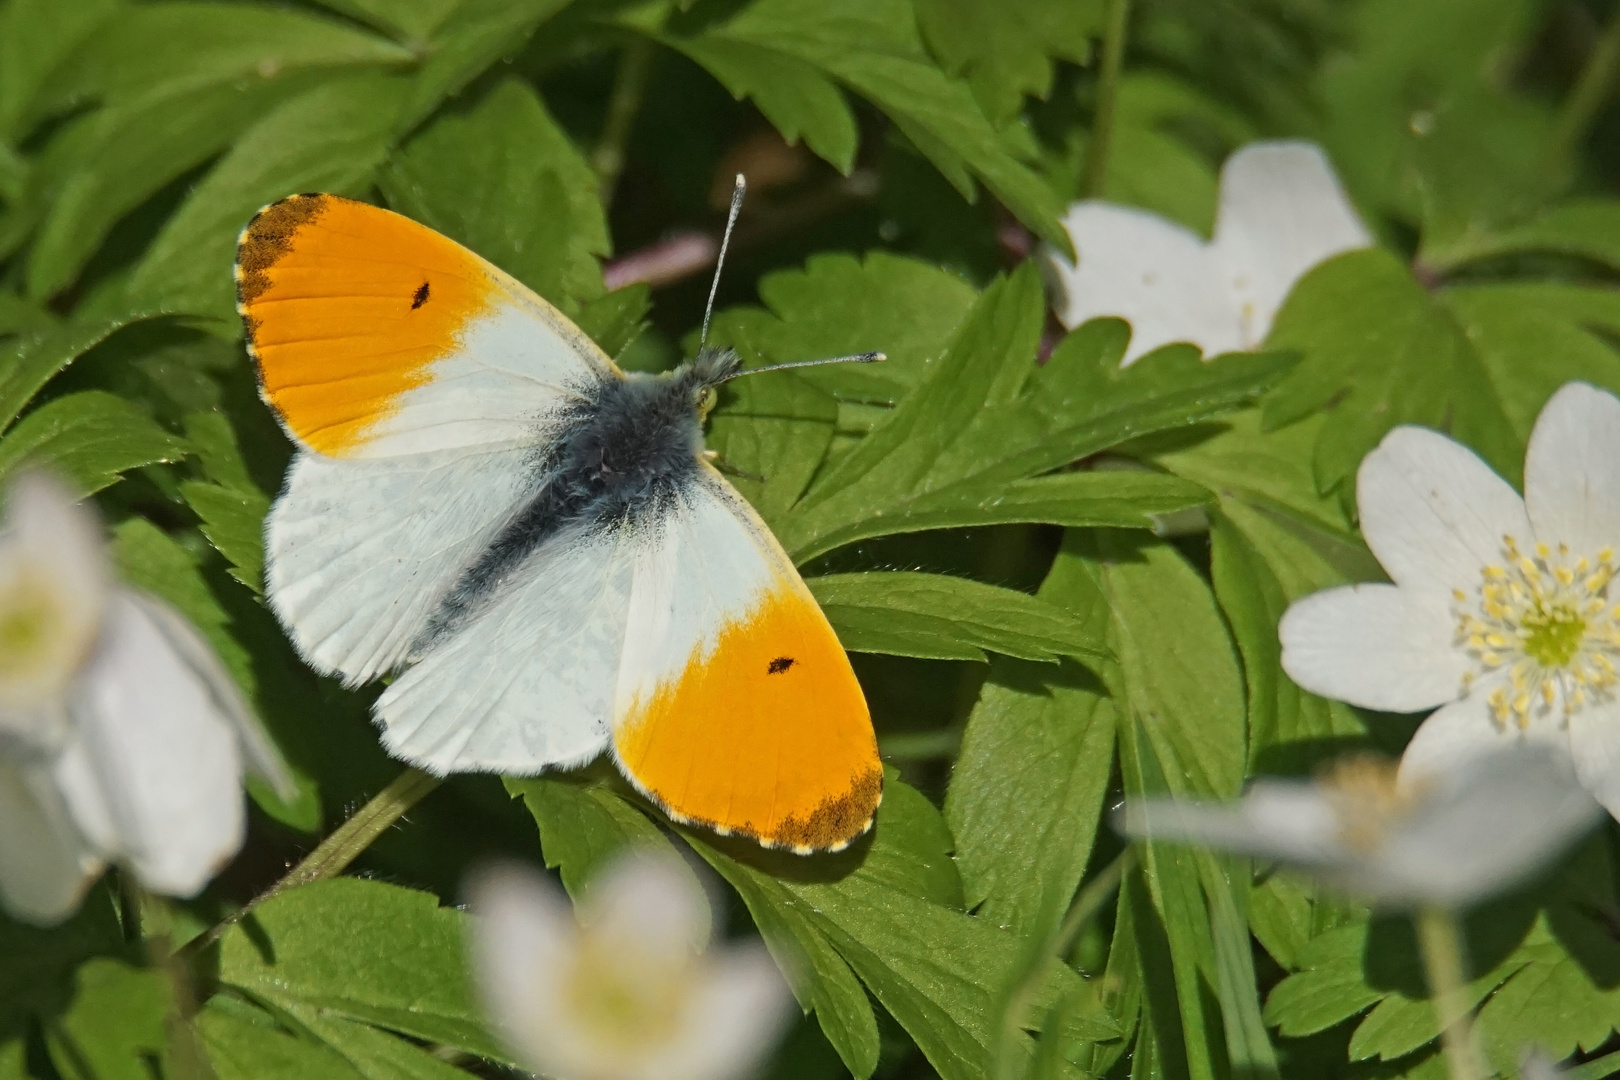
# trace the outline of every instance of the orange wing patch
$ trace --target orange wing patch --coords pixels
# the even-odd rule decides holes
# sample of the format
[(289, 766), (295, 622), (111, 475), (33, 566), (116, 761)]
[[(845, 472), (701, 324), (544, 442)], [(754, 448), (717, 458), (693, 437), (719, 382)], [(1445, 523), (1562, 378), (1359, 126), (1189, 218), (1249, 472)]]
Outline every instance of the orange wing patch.
[(454, 351), (468, 322), (492, 306), (498, 289), (483, 261), (450, 239), (392, 212), (335, 196), (306, 193), (267, 206), (252, 219), (240, 238), (237, 265), (238, 299), (265, 398), (301, 442), (323, 454), (341, 456), (365, 440), (375, 425), (393, 412), (401, 395), (428, 380), (428, 365)]
[(741, 833), (769, 847), (785, 847), (803, 853), (840, 850), (868, 829), (881, 798), (882, 772), (868, 709), (844, 650), (815, 602), (797, 582), (783, 582), (752, 614), (723, 628), (713, 653), (691, 659), (683, 672), (618, 724), (614, 737), (616, 757), (631, 780), (676, 819), (696, 823), (724, 834)]

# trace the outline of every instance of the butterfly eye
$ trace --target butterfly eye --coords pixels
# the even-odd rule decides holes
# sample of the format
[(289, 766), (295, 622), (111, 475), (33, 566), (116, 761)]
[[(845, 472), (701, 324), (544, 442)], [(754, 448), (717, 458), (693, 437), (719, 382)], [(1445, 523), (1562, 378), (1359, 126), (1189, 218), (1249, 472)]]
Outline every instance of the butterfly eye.
[(705, 418), (716, 405), (718, 398), (717, 388), (711, 386), (704, 389), (700, 398), (699, 405), (700, 415)]

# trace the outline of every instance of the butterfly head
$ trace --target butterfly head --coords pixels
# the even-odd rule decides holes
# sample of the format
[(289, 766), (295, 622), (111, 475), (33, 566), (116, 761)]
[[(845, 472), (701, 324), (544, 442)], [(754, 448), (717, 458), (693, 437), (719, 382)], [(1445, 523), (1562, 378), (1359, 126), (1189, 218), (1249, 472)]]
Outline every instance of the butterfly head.
[(693, 396), (693, 403), (701, 420), (705, 420), (718, 401), (718, 386), (741, 372), (743, 363), (733, 349), (704, 346), (696, 357), (682, 366), (675, 377), (689, 387)]

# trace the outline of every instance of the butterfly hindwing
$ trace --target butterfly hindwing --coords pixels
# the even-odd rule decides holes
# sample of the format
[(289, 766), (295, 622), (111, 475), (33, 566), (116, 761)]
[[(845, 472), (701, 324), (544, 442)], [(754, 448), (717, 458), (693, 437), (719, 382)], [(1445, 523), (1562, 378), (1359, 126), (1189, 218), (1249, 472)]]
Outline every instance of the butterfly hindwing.
[(867, 706), (846, 654), (791, 562), (749, 505), (713, 469), (703, 469), (662, 523), (659, 545), (638, 551), (637, 573), (616, 701), (613, 742), (616, 760), (633, 783), (674, 817), (801, 852), (839, 849), (868, 828), (881, 796), (882, 772)]

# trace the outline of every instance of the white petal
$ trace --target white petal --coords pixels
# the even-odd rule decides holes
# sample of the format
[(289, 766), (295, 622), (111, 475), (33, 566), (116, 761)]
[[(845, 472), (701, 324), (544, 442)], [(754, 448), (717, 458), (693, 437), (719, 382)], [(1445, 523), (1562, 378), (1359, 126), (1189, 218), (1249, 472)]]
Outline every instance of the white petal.
[(1546, 746), (1510, 745), (1495, 752), (1472, 758), (1450, 776), (1448, 783), (1395, 830), (1377, 853), (1391, 887), (1385, 900), (1439, 904), (1454, 908), (1465, 907), (1520, 883), (1552, 861), (1601, 818), (1601, 808), (1577, 783), (1566, 753), (1552, 752)]
[(1522, 499), (1471, 450), (1432, 430), (1403, 425), (1391, 431), (1363, 461), (1356, 481), (1363, 537), (1392, 579), (1401, 586), (1449, 593), (1455, 587), (1471, 592), (1479, 585), (1482, 566), (1501, 562), (1504, 536), (1512, 536), (1523, 546), (1532, 539)]
[(1158, 347), (1175, 342), (1192, 342), (1209, 356), (1241, 347), (1238, 318), (1212, 252), (1196, 234), (1146, 211), (1095, 201), (1072, 204), (1064, 221), (1079, 258), (1077, 266), (1055, 257), (1048, 266), (1061, 295), (1054, 300), (1059, 319), (1070, 329), (1099, 316), (1118, 316), (1131, 322), (1132, 333), (1125, 364)]
[(1567, 544), (1575, 556), (1592, 556), (1605, 547), (1620, 549), (1620, 398), (1581, 382), (1564, 385), (1544, 406), (1530, 437), (1525, 466), (1525, 503), (1538, 540), (1551, 546)]
[(1276, 314), (1295, 282), (1316, 264), (1343, 252), (1371, 246), (1372, 242), (1320, 148), (1308, 142), (1284, 141), (1251, 144), (1233, 153), (1222, 167), (1218, 216), (1213, 246), (1229, 280), (1241, 316), (1245, 347), (1256, 347), (1266, 338)]
[(1620, 820), (1620, 702), (1612, 700), (1590, 704), (1574, 713), (1569, 720), (1569, 747), (1580, 782), (1611, 814)]
[(486, 1010), (507, 1042), (533, 1070), (552, 1075), (568, 1075), (567, 1068), (578, 1065), (581, 1054), (571, 1046), (578, 1039), (561, 1020), (565, 984), (579, 935), (568, 902), (539, 874), (515, 864), (500, 864), (472, 874), (465, 890), (474, 917), (469, 926), (473, 972)]
[(12, 915), (33, 923), (47, 925), (62, 921), (76, 909), (86, 889), (102, 871), (102, 864), (93, 848), (75, 826), (45, 767), (0, 760), (0, 906)]
[(115, 854), (131, 866), (144, 885), (155, 891), (178, 896), (194, 896), (238, 849), (246, 826), (241, 781), (242, 762), (235, 727), (222, 713), (208, 687), (173, 648), (143, 604), (126, 591), (114, 592), (97, 651), (76, 689), (74, 712), (83, 744), (118, 834)]
[(279, 753), (260, 727), (235, 680), (226, 670), (210, 646), (187, 620), (160, 600), (133, 590), (125, 590), (126, 596), (140, 607), (171, 648), (192, 670), (207, 688), (219, 713), (235, 730), (247, 769), (268, 782), (285, 799), (291, 799), (295, 792), (292, 779)]
[(1443, 707), (1424, 720), (1403, 752), (1398, 781), (1405, 788), (1433, 778), (1448, 776), (1475, 758), (1523, 744), (1534, 744), (1567, 755), (1568, 737), (1560, 727), (1560, 718), (1531, 716), (1529, 726), (1522, 731), (1515, 725), (1499, 726), (1491, 715), (1487, 699), (1504, 675), (1472, 686), (1468, 696)]
[(690, 868), (675, 855), (648, 851), (636, 851), (617, 859), (590, 880), (578, 910), (581, 924), (650, 956), (684, 957), (707, 946), (714, 919), (705, 894)]
[(1307, 866), (1333, 862), (1342, 855), (1338, 822), (1332, 807), (1312, 783), (1266, 779), (1255, 783), (1237, 804), (1202, 803), (1163, 798), (1129, 799), (1117, 821), (1122, 831), (1133, 838), (1190, 843)]
[(777, 1041), (795, 1010), (792, 995), (764, 946), (758, 943), (726, 948), (710, 964), (678, 1036), (659, 1056), (632, 1074), (631, 1080), (732, 1080), (752, 1073)]
[(1413, 712), (1456, 699), (1470, 664), (1467, 655), (1453, 646), (1454, 624), (1448, 609), (1437, 595), (1379, 583), (1327, 589), (1290, 605), (1279, 624), (1283, 668), (1298, 685), (1321, 696), (1383, 711)]
[(54, 722), (60, 717), (59, 704), (71, 679), (92, 648), (105, 605), (107, 571), (101, 550), (99, 525), (92, 511), (74, 502), (69, 491), (42, 474), (27, 471), (11, 482), (6, 491), (4, 531), (0, 536), (0, 619), (14, 635), (0, 659), (0, 728), (43, 749), (61, 743), (67, 732)]

